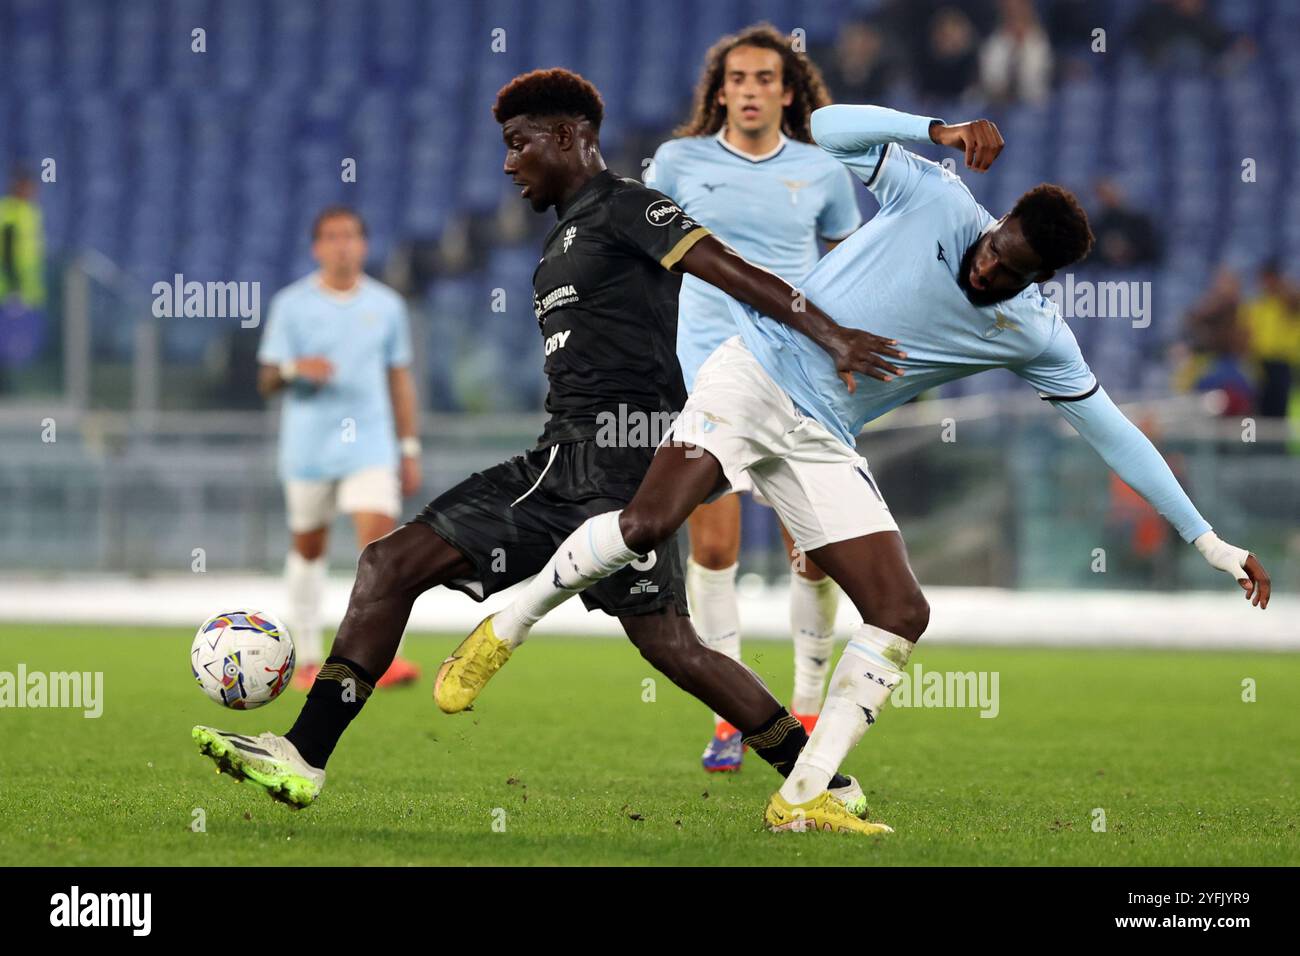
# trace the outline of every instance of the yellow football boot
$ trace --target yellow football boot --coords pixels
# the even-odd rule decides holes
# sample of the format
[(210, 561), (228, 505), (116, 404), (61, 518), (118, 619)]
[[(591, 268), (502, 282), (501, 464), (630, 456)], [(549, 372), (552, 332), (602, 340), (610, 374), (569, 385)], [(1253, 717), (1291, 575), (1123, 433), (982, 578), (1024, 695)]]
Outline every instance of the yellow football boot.
[(434, 699), (440, 709), (449, 715), (469, 709), (488, 681), (510, 658), (512, 650), (494, 634), (492, 623), (493, 614), (485, 618), (441, 665), (435, 678)]
[(838, 799), (826, 790), (812, 800), (799, 804), (789, 804), (777, 791), (772, 795), (766, 808), (764, 821), (767, 829), (773, 832), (791, 831), (796, 832), (828, 831), (833, 832), (849, 832), (870, 835), (893, 833), (892, 828), (882, 823), (869, 822), (858, 818)]

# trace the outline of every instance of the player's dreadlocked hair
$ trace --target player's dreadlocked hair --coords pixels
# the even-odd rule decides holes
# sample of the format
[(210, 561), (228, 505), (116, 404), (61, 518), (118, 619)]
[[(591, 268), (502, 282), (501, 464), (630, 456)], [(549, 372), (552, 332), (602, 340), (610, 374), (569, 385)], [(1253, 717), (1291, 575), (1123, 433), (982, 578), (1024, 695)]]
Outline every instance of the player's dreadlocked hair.
[(716, 134), (725, 122), (726, 108), (717, 102), (718, 93), (723, 84), (726, 57), (734, 49), (744, 46), (773, 50), (782, 57), (782, 83), (794, 93), (790, 106), (784, 107), (781, 129), (789, 137), (808, 144), (813, 142), (810, 125), (810, 115), (813, 110), (829, 104), (831, 100), (820, 71), (808, 57), (793, 50), (791, 40), (766, 21), (720, 39), (706, 53), (704, 66), (694, 94), (693, 116), (673, 132), (678, 137)]
[(1028, 243), (1042, 261), (1044, 269), (1052, 271), (1077, 262), (1087, 256), (1093, 246), (1094, 238), (1085, 212), (1074, 195), (1068, 190), (1054, 184), (1041, 184), (1021, 195), (1009, 215), (1017, 218)]
[(553, 68), (534, 71), (516, 76), (498, 92), (493, 108), (493, 114), (498, 123), (503, 124), (512, 118), (522, 115), (569, 115), (583, 117), (598, 133), (603, 117), (603, 100), (595, 86), (578, 74), (562, 68)]

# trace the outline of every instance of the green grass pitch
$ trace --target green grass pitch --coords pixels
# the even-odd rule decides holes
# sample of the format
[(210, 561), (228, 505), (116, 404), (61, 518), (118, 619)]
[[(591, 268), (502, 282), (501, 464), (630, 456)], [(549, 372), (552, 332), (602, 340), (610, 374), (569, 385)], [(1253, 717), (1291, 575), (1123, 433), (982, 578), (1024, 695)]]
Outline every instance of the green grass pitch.
[[(426, 669), (421, 687), (376, 693), (330, 762), (328, 784), (314, 807), (295, 813), (213, 771), (188, 737), (196, 722), (244, 732), (285, 731), (304, 698), (293, 690), (258, 712), (226, 712), (204, 698), (188, 674), (189, 635), (170, 630), (9, 625), (0, 627), (0, 671), (104, 671), (104, 713), (98, 720), (68, 710), (0, 709), (0, 864), (159, 865), (375, 864), (884, 865), (891, 864), (1276, 865), (1300, 863), (1300, 718), (1300, 661), (1292, 654), (925, 647), (912, 660), (927, 670), (989, 670), (1000, 674), (1000, 714), (984, 720), (972, 709), (890, 709), (846, 763), (867, 790), (874, 817), (894, 825), (897, 834), (878, 840), (826, 834), (767, 834), (759, 822), (777, 777), (751, 754), (740, 775), (705, 775), (697, 763), (709, 729), (705, 708), (659, 677), (625, 641), (538, 637), (520, 650), (470, 714), (442, 716), (429, 697), (434, 668), (459, 637), (412, 635), (407, 652)], [(790, 647), (782, 642), (752, 642), (744, 657), (782, 698), (790, 690)], [(1257, 701), (1242, 701), (1246, 678), (1255, 681)], [(1104, 810), (1106, 831), (1094, 832), (1095, 808)], [(200, 809), (205, 831), (193, 831)]]

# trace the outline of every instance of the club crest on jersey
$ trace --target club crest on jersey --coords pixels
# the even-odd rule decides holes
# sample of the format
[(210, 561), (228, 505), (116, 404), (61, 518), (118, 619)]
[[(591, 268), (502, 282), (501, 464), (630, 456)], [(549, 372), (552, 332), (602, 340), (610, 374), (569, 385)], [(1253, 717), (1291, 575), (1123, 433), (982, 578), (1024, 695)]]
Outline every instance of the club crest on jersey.
[(660, 226), (666, 226), (675, 220), (682, 212), (681, 208), (670, 200), (665, 198), (654, 201), (645, 211), (645, 218), (651, 225)]
[(700, 431), (707, 434), (713, 432), (720, 424), (725, 425), (731, 424), (727, 419), (710, 412), (701, 410), (697, 413), (704, 421), (697, 423)]
[(981, 336), (986, 339), (991, 339), (1000, 335), (1003, 331), (1010, 330), (1014, 331), (1019, 330), (1019, 326), (1009, 318), (999, 309), (995, 314), (995, 320), (993, 325)]
[(563, 245), (562, 252), (567, 253), (576, 235), (577, 230), (576, 226), (571, 226), (566, 229), (563, 235)]

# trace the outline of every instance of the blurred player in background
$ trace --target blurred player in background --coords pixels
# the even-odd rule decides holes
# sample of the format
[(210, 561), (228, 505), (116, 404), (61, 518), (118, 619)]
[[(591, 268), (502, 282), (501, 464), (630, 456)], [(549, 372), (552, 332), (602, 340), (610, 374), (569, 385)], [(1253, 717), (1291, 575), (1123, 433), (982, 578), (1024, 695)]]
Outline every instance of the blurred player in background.
[(0, 197), (0, 394), (8, 390), (8, 367), (20, 367), (30, 362), (40, 351), (48, 334), (48, 326), (44, 311), (46, 299), (44, 275), (46, 266), (43, 218), (37, 199), (37, 178), (23, 168), (14, 169), (9, 193)]
[[(656, 153), (645, 183), (669, 196), (744, 257), (791, 281), (808, 273), (820, 257), (819, 238), (831, 249), (862, 224), (849, 171), (811, 142), (810, 113), (830, 101), (818, 68), (770, 24), (761, 24), (722, 38), (708, 51), (695, 94), (694, 114)], [(739, 612), (736, 589), (742, 511), (735, 493), (696, 508), (689, 521), (691, 555), (686, 572), (691, 615), (702, 641), (733, 658), (740, 660)], [(792, 554), (790, 617), (795, 663), (791, 712), (811, 734), (820, 708), (831, 653), (838, 598), (836, 585), (801, 553), (793, 552), (793, 539), (782, 525), (787, 554)], [(718, 346), (738, 332), (723, 291), (688, 274), (683, 280), (679, 303), (677, 351), (687, 389), (692, 389), (699, 367)], [(738, 730), (716, 714), (714, 734), (701, 759), (706, 771), (732, 771), (740, 768), (744, 750)], [(753, 490), (747, 480), (730, 489), (736, 493)]]
[[(279, 467), (285, 490), (288, 521), (293, 539), (285, 570), (290, 609), (289, 623), (299, 658), (293, 686), (309, 690), (324, 659), (320, 608), (327, 570), (328, 531), (338, 510), (351, 515), (359, 549), (394, 530), (403, 496), (413, 494), (421, 484), (416, 396), (410, 372), (412, 358), (406, 305), (399, 294), (363, 273), (367, 249), (365, 225), (358, 214), (346, 206), (324, 208), (314, 222), (312, 253), (321, 268), (280, 291), (271, 302), (267, 329), (258, 349), (258, 389), (265, 398), (286, 389), (281, 425)], [(377, 684), (384, 686), (414, 682), (420, 674), (415, 665), (398, 656)]]

